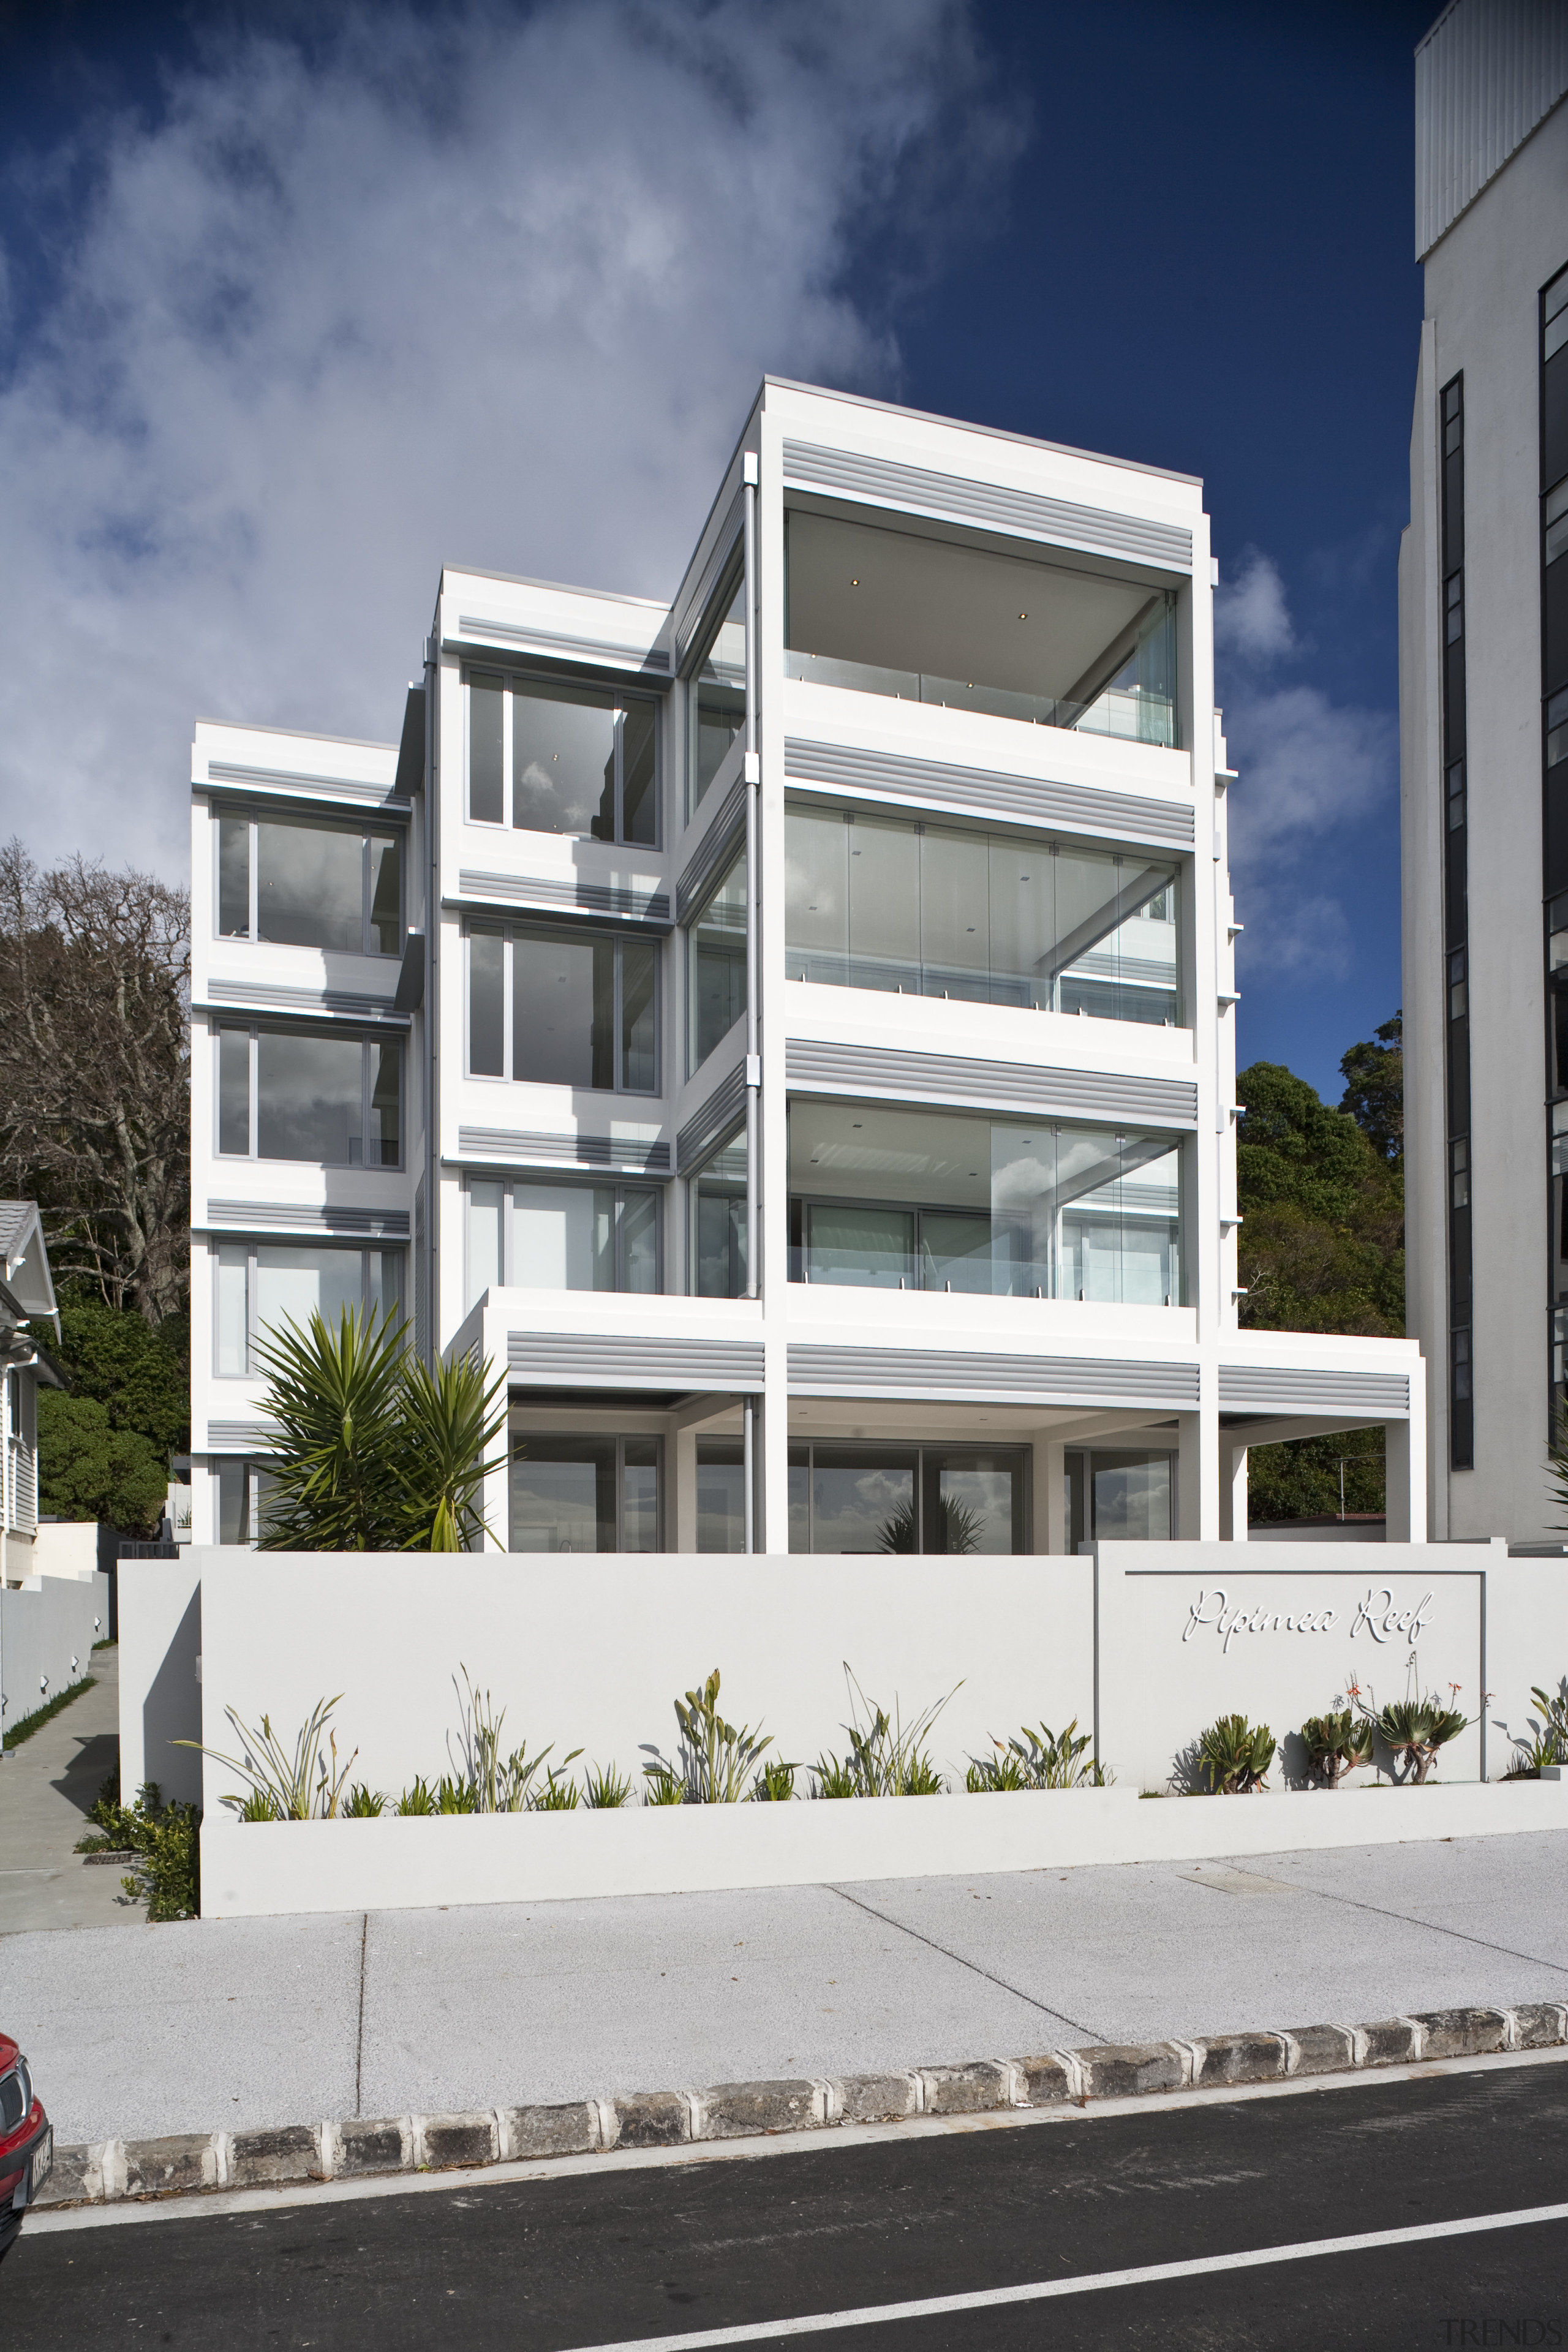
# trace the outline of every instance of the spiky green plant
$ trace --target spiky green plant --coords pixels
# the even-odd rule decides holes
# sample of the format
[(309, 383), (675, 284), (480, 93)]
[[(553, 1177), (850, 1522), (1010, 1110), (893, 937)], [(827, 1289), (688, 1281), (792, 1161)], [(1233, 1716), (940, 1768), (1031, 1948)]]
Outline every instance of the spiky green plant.
[(353, 1786), (340, 1810), (342, 1817), (354, 1819), (379, 1818), (384, 1813), (386, 1801), (383, 1792), (371, 1790), (364, 1783)]
[(644, 1799), (645, 1804), (651, 1807), (677, 1805), (686, 1802), (687, 1791), (684, 1776), (674, 1767), (664, 1764), (650, 1764), (644, 1767), (646, 1781)]
[(239, 1774), (255, 1796), (272, 1805), (272, 1815), (245, 1811), (247, 1800), (227, 1794), (220, 1801), (237, 1811), (242, 1819), (311, 1820), (335, 1818), (357, 1748), (340, 1767), (330, 1718), (342, 1695), (319, 1700), (296, 1738), (292, 1755), (274, 1732), (268, 1714), (262, 1715), (258, 1730), (246, 1727), (231, 1706), (224, 1713), (241, 1742), (241, 1757), (230, 1757), (188, 1738), (170, 1743), (195, 1749)]
[(535, 1790), (529, 1809), (537, 1811), (574, 1811), (579, 1809), (581, 1800), (577, 1786), (563, 1766), (557, 1768), (548, 1768), (543, 1786)]
[(606, 1767), (591, 1766), (584, 1775), (584, 1801), (586, 1808), (599, 1810), (618, 1810), (625, 1807), (634, 1791), (634, 1783), (613, 1764)]
[(1300, 1730), (1314, 1775), (1331, 1790), (1337, 1789), (1342, 1778), (1352, 1770), (1363, 1768), (1372, 1761), (1373, 1749), (1373, 1725), (1347, 1707), (1306, 1719)]
[(404, 1322), (345, 1308), (335, 1329), (314, 1313), (306, 1327), (285, 1321), (257, 1350), (268, 1381), (261, 1409), (280, 1440), (270, 1462), (260, 1546), (270, 1550), (460, 1550), (489, 1536), (479, 1506), (484, 1480), (495, 1465), (488, 1452), (505, 1423), (504, 1373), (487, 1385), (481, 1369), (466, 1356), (432, 1370), (410, 1353)]
[[(496, 1711), (489, 1690), (477, 1690), (463, 1666), (461, 1687), (453, 1677), (458, 1701), (459, 1722), (453, 1782), (471, 1793), (473, 1811), (489, 1813), (522, 1811), (534, 1801), (533, 1783), (551, 1752), (550, 1745), (530, 1757), (524, 1745), (504, 1753), (500, 1738), (506, 1710)], [(570, 1751), (557, 1769), (562, 1772), (582, 1753), (581, 1749)]]
[(481, 1810), (475, 1789), (464, 1779), (442, 1775), (435, 1793), (437, 1812), (442, 1815), (458, 1815), (477, 1813)]
[(254, 1350), (268, 1381), (260, 1409), (277, 1433), (278, 1448), (268, 1465), (268, 1486), (259, 1548), (270, 1550), (372, 1551), (401, 1549), (403, 1489), (397, 1474), (398, 1402), (405, 1356), (401, 1321), (345, 1308), (335, 1331), (315, 1312), (305, 1328), (288, 1320)]
[(1023, 1727), (1018, 1736), (1005, 1742), (994, 1738), (994, 1757), (973, 1759), (964, 1784), (972, 1792), (1053, 1790), (1106, 1786), (1111, 1777), (1099, 1761), (1088, 1756), (1093, 1735), (1079, 1733), (1075, 1717), (1059, 1734), (1045, 1724)]
[(1277, 1744), (1268, 1726), (1253, 1726), (1238, 1712), (1221, 1717), (1203, 1733), (1198, 1744), (1199, 1761), (1211, 1793), (1251, 1793), (1262, 1789)]
[(436, 1797), (421, 1776), (416, 1776), (412, 1785), (402, 1792), (394, 1811), (400, 1816), (432, 1816), (441, 1810)]
[(865, 1695), (847, 1663), (844, 1664), (852, 1719), (844, 1726), (850, 1743), (848, 1756), (821, 1755), (813, 1769), (819, 1795), (931, 1795), (942, 1793), (945, 1785), (924, 1744), (952, 1692), (929, 1706), (906, 1727), (896, 1694), (892, 1716)]
[(1531, 1696), (1540, 1713), (1540, 1723), (1532, 1723), (1529, 1737), (1515, 1743), (1522, 1749), (1528, 1749), (1530, 1764), (1537, 1772), (1544, 1767), (1568, 1765), (1568, 1675), (1563, 1677), (1555, 1695), (1539, 1686), (1532, 1686)]
[[(939, 1493), (926, 1511), (926, 1550), (938, 1554), (966, 1555), (978, 1552), (984, 1526), (982, 1515), (955, 1498)], [(895, 1507), (878, 1532), (877, 1549), (885, 1554), (915, 1554), (920, 1549), (920, 1516), (913, 1498)]]
[(745, 1796), (747, 1778), (773, 1740), (757, 1727), (734, 1727), (724, 1720), (718, 1708), (721, 1675), (716, 1667), (704, 1683), (672, 1702), (680, 1736), (676, 1760), (666, 1759), (656, 1747), (647, 1750), (653, 1760), (643, 1768), (649, 1779), (665, 1772), (678, 1773), (684, 1784), (686, 1801), (696, 1803), (736, 1803)]
[(764, 1761), (754, 1779), (751, 1793), (753, 1802), (784, 1802), (793, 1801), (795, 1773), (799, 1767), (795, 1763), (776, 1759)]

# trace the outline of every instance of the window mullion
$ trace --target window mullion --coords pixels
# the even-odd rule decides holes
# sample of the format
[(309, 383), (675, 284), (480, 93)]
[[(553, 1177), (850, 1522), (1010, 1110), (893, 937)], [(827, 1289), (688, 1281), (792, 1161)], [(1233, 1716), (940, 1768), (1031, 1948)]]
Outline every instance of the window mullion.
[(623, 943), (618, 940), (612, 942), (613, 971), (612, 986), (612, 1091), (622, 1091), (623, 1067)]
[(248, 1077), (249, 1158), (258, 1159), (258, 1032), (253, 1028), (248, 1032)]
[(502, 981), (503, 1076), (510, 1081), (515, 1077), (514, 1001), (514, 933), (509, 926), (503, 929)]
[(370, 926), (372, 887), (372, 842), (368, 834), (362, 840), (362, 953), (370, 953)]
[(502, 677), (501, 821), (503, 826), (510, 826), (513, 817), (512, 791), (513, 763), (514, 699), (510, 677)]

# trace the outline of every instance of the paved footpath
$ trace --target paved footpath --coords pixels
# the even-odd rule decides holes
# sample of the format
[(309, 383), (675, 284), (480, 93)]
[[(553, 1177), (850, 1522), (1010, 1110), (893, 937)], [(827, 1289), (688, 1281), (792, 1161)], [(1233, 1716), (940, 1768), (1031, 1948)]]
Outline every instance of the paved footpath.
[[(118, 1762), (118, 1650), (110, 1647), (94, 1653), (90, 1669), (97, 1686), (78, 1697), (6, 1757), (0, 1768), (0, 1935), (24, 1930), (100, 1927), (142, 1918), (141, 1907), (122, 1895), (121, 1866), (84, 1864), (72, 1849), (90, 1826), (84, 1817)], [(7, 1984), (4, 1959), (0, 1958), (0, 1996)]]
[(0, 2026), (22, 2039), (62, 2143), (509, 2105), (740, 2080), (879, 2071), (1068, 2045), (1370, 2019), (1436, 2007), (1568, 1999), (1568, 1831), (1258, 1858), (683, 1895), (16, 1933), (0, 1937)]

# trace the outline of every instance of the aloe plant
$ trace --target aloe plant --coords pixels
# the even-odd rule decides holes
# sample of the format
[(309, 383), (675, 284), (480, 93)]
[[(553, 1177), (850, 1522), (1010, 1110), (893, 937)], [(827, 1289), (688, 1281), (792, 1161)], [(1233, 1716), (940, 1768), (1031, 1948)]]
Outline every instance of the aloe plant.
[(1220, 1717), (1202, 1734), (1198, 1745), (1199, 1762), (1212, 1793), (1252, 1793), (1260, 1790), (1275, 1754), (1276, 1741), (1268, 1726), (1254, 1726), (1239, 1712)]
[(1337, 1789), (1342, 1778), (1351, 1770), (1361, 1769), (1372, 1761), (1373, 1748), (1373, 1725), (1347, 1708), (1309, 1718), (1301, 1727), (1300, 1733), (1314, 1775), (1331, 1790)]
[(1386, 1704), (1374, 1718), (1377, 1734), (1395, 1756), (1406, 1759), (1406, 1780), (1412, 1785), (1423, 1785), (1441, 1748), (1466, 1729), (1469, 1721), (1461, 1711), (1446, 1706), (1433, 1694), (1415, 1699)]

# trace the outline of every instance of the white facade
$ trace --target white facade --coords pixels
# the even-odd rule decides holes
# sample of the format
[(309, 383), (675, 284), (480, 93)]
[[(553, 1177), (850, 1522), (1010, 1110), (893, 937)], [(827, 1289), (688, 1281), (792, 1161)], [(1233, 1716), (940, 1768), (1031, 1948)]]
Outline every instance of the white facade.
[[(1195, 480), (771, 380), (764, 384), (671, 604), (447, 570), (399, 747), (199, 725), (194, 780), (194, 1524), (197, 1542), (246, 1538), (242, 1464), (266, 1456), (245, 1330), (320, 1298), (401, 1297), (425, 1350), (478, 1349), (510, 1377), (511, 1459), (487, 1493), (489, 1524), (509, 1549), (1068, 1551), (1091, 1536), (1243, 1536), (1247, 1444), (1374, 1422), (1389, 1425), (1389, 1537), (1423, 1537), (1420, 1355), (1411, 1342), (1238, 1331), (1235, 1249), (1233, 908), (1225, 855), (1227, 768), (1213, 694), (1211, 557)], [(402, 844), (395, 934), (384, 843)]]
[(1411, 446), (1411, 520), (1400, 554), (1401, 706), (1408, 1322), (1432, 1368), (1430, 1523), (1436, 1538), (1506, 1534), (1515, 1543), (1562, 1542), (1561, 1508), (1549, 1491), (1547, 1454), (1563, 1389), (1568, 1258), (1563, 1185), (1568, 1158), (1568, 40), (1561, 10), (1517, 0), (1455, 0), (1417, 51), (1417, 246), (1426, 287)]
[(36, 1318), (58, 1321), (38, 1209), (32, 1202), (0, 1202), (0, 1583), (16, 1585), (37, 1572), (37, 1391), (40, 1383), (58, 1387), (58, 1377), (24, 1327)]

